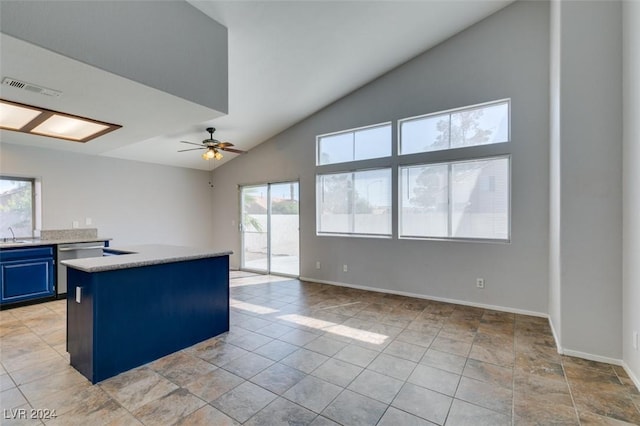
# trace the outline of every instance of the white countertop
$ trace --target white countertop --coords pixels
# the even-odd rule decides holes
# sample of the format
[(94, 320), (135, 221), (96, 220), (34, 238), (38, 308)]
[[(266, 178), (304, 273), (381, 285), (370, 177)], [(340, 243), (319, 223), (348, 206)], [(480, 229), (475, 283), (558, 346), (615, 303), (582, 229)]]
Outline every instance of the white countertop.
[(77, 269), (86, 272), (99, 272), (112, 270), (132, 268), (151, 265), (169, 263), (206, 258), (223, 256), (232, 254), (232, 251), (217, 251), (212, 249), (156, 244), (142, 245), (122, 247), (109, 247), (107, 250), (128, 253), (120, 255), (79, 259), (62, 261), (61, 263), (69, 267)]

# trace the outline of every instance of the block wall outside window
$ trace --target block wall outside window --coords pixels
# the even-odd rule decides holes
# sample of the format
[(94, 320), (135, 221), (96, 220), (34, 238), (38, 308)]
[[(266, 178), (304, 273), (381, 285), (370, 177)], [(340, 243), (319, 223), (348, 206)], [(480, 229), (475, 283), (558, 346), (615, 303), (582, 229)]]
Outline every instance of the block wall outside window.
[(341, 173), (317, 175), (317, 211), (318, 234), (333, 234), (373, 236), (391, 236), (391, 168)]
[(510, 157), (499, 157), (486, 159), (400, 167), (400, 223), (399, 238), (445, 238), (509, 240), (509, 213), (510, 209), (509, 194)]

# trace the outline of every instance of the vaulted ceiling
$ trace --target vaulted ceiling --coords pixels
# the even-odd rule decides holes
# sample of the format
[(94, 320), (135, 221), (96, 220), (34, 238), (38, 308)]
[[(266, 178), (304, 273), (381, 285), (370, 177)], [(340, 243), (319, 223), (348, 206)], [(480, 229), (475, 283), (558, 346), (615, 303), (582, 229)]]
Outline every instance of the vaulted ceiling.
[[(0, 141), (162, 164), (206, 170), (213, 169), (213, 162), (202, 160), (197, 151), (177, 153), (187, 146), (177, 143), (184, 140), (198, 143), (208, 137), (204, 129), (210, 126), (217, 127), (216, 138), (234, 143), (237, 148), (248, 150), (324, 107), (509, 4), (512, 0), (486, 1), (482, 0), (456, 1), (193, 1), (191, 5), (228, 28), (229, 92), (228, 116), (216, 116), (209, 109), (98, 69), (6, 35), (2, 34), (0, 73), (62, 91), (64, 95), (56, 103), (56, 109), (101, 119), (107, 112), (111, 122), (123, 125), (122, 129), (113, 133), (110, 145), (100, 144), (100, 137), (87, 144), (55, 141), (43, 137), (2, 131)], [(32, 104), (38, 103), (39, 97), (2, 86), (2, 98)], [(112, 105), (113, 94), (126, 101), (126, 108)], [(190, 64), (184, 63), (184, 77), (188, 79)], [(235, 154), (225, 154), (224, 162), (233, 158)]]

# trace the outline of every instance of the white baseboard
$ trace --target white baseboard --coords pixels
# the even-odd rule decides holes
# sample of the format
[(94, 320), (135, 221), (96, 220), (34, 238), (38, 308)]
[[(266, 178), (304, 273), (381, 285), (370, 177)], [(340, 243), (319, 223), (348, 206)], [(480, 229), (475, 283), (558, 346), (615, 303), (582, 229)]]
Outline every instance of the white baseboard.
[[(549, 317), (549, 322), (556, 345), (558, 354), (575, 357), (576, 357), (588, 360), (606, 363), (615, 365), (620, 366), (624, 366), (624, 361), (620, 359), (613, 358), (601, 356), (574, 350), (563, 348), (558, 337), (557, 332), (551, 319)], [(626, 367), (625, 370), (629, 370)]]
[(619, 359), (601, 356), (574, 350), (566, 349), (566, 347), (563, 351), (563, 355), (581, 358), (588, 360), (606, 363), (621, 366), (623, 365), (623, 361)]
[(556, 344), (557, 352), (562, 355), (563, 353), (563, 349), (560, 343), (560, 340), (558, 336), (555, 328), (553, 322), (552, 322), (550, 317), (548, 315), (548, 319), (554, 340)]
[(500, 306), (479, 303), (461, 300), (438, 297), (408, 292), (365, 286), (351, 284), (339, 282), (320, 280), (314, 278), (300, 277), (300, 280), (319, 283), (370, 291), (404, 296), (436, 301), (455, 304), (475, 307), (511, 313), (547, 318), (548, 318), (548, 314), (538, 312)]
[(640, 380), (634, 373), (631, 369), (626, 362), (622, 361), (622, 366), (635, 385), (638, 390), (640, 391)]

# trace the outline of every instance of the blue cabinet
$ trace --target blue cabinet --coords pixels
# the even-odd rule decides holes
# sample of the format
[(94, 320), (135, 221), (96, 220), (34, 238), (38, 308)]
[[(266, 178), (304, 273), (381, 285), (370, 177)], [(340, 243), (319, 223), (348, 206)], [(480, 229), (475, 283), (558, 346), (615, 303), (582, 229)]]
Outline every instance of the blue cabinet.
[(48, 246), (33, 248), (7, 249), (0, 251), (0, 304), (5, 304), (52, 296), (54, 295), (54, 272), (53, 248)]
[(84, 272), (69, 266), (68, 271), (67, 315), (67, 344), (71, 365), (95, 384), (108, 378), (225, 332), (229, 330), (229, 255), (95, 272)]

